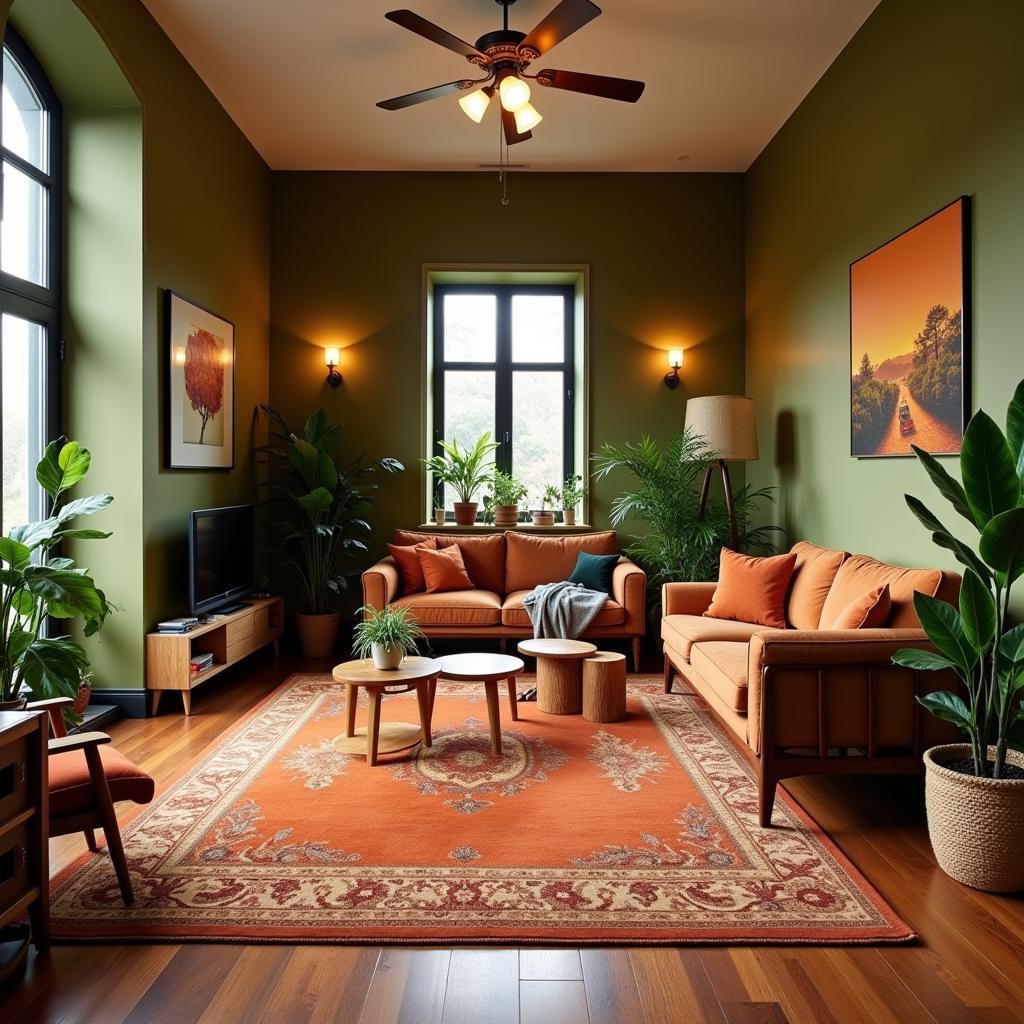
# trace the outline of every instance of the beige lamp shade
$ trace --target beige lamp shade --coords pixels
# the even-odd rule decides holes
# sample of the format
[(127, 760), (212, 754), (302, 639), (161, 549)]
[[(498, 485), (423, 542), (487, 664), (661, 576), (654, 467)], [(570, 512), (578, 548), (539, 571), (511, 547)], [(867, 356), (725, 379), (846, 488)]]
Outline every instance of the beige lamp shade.
[(685, 426), (691, 432), (702, 437), (708, 448), (715, 452), (719, 459), (727, 461), (753, 461), (759, 458), (754, 407), (752, 399), (741, 396), (722, 395), (691, 398), (687, 401)]

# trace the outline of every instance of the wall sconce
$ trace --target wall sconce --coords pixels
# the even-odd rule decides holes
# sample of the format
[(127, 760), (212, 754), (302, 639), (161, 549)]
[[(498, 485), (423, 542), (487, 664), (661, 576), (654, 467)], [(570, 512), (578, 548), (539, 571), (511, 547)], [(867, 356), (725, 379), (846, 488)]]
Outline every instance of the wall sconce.
[(333, 388), (337, 388), (340, 384), (342, 380), (342, 376), (337, 367), (340, 361), (340, 350), (336, 347), (329, 347), (325, 349), (325, 362), (328, 369), (327, 378), (327, 383)]
[(675, 348), (668, 351), (668, 359), (669, 371), (664, 378), (664, 383), (668, 388), (673, 390), (678, 387), (680, 382), (679, 373), (683, 360), (683, 354), (682, 349)]

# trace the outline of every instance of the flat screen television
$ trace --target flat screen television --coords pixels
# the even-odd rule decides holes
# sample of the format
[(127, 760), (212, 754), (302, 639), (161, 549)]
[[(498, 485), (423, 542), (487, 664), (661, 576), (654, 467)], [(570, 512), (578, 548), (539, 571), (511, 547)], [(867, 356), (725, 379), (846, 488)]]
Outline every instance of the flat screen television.
[(250, 592), (254, 586), (254, 508), (252, 504), (192, 511), (190, 518), (189, 543), (189, 569), (190, 607), (193, 614), (205, 612), (224, 612), (237, 609), (237, 598)]

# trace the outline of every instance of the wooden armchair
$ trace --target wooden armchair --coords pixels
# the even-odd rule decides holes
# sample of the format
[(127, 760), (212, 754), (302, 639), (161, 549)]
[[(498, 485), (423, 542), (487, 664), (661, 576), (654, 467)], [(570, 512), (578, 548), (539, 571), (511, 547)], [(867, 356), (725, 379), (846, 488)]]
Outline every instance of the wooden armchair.
[(125, 905), (135, 901), (114, 807), (115, 802), (127, 799), (143, 804), (150, 802), (154, 794), (154, 780), (110, 745), (110, 736), (100, 732), (88, 732), (68, 736), (61, 709), (74, 702), (69, 698), (56, 698), (28, 704), (29, 709), (45, 710), (49, 716), (52, 735), (48, 750), (49, 834), (51, 838), (80, 831), (84, 833), (89, 850), (98, 851), (94, 829), (102, 828)]

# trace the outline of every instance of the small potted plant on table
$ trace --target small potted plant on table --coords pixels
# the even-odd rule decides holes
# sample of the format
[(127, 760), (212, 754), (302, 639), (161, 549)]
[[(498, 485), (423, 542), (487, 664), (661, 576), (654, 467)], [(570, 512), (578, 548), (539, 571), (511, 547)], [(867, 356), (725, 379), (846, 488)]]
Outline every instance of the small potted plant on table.
[(358, 611), (366, 617), (356, 624), (353, 637), (353, 652), (356, 657), (363, 658), (370, 657), (378, 670), (397, 670), (406, 654), (416, 654), (418, 640), (424, 635), (405, 608), (388, 606), (380, 610), (365, 606)]
[(438, 442), (443, 452), (423, 461), (433, 474), (435, 486), (448, 484), (455, 490), (457, 499), (454, 504), (455, 524), (462, 526), (473, 526), (480, 504), (473, 499), (487, 482), (491, 474), (488, 458), (499, 446), (499, 442), (492, 442), (490, 433), (484, 433), (471, 448), (462, 448), (457, 440)]
[(519, 501), (527, 495), (528, 489), (522, 482), (501, 470), (495, 469), (491, 486), (491, 494), (485, 497), (485, 507), (493, 518), (494, 525), (500, 527), (514, 527), (518, 524), (519, 514)]
[(925, 751), (925, 788), (929, 835), (939, 865), (956, 880), (992, 893), (1024, 890), (1024, 866), (1019, 843), (1024, 811), (1024, 632), (1024, 624), (1008, 627), (1011, 587), (1024, 573), (1024, 381), (1020, 382), (1008, 409), (1006, 435), (983, 410), (973, 415), (964, 434), (960, 458), (960, 479), (956, 479), (931, 455), (914, 446), (915, 453), (939, 491), (979, 536), (977, 549), (955, 537), (921, 501), (907, 494), (908, 505), (939, 546), (951, 551), (965, 568), (958, 609), (918, 591), (914, 598), (915, 609), (935, 650), (900, 650), (892, 660), (915, 670), (951, 670), (962, 682), (962, 693), (935, 692), (918, 699), (935, 715), (960, 727), (970, 743), (939, 746)]
[(560, 500), (560, 489), (554, 485), (546, 485), (540, 496), (539, 507), (530, 511), (534, 526), (554, 526), (554, 514), (553, 505)]
[(562, 485), (561, 494), (563, 524), (567, 526), (575, 526), (577, 508), (586, 496), (586, 490), (583, 484), (583, 479), (581, 475), (577, 474), (566, 478)]

